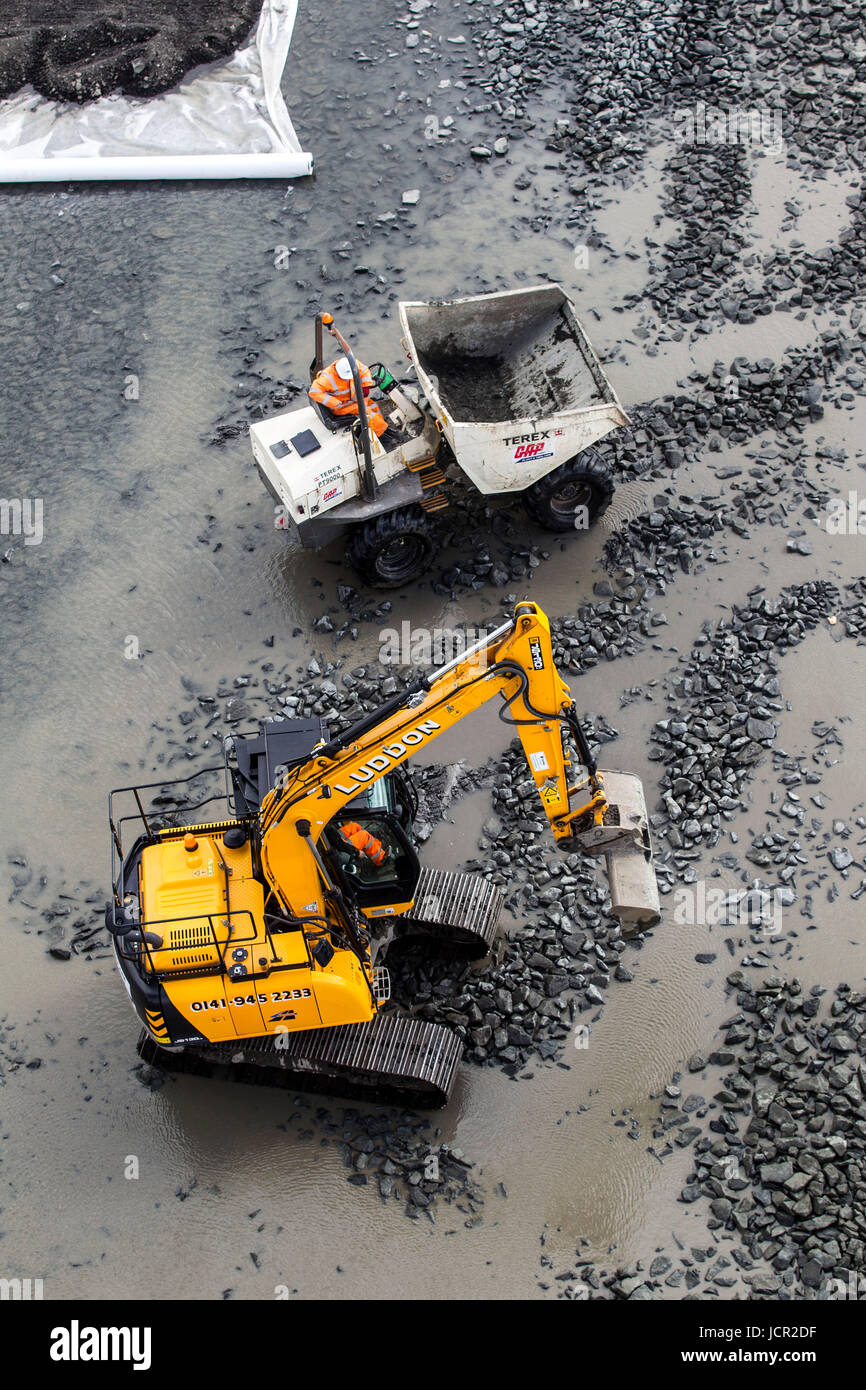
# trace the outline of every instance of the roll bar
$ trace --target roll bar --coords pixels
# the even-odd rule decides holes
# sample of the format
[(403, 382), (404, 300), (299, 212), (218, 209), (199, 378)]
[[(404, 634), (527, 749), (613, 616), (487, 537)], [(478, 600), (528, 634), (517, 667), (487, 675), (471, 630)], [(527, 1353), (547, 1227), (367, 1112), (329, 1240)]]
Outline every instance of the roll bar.
[(368, 500), (375, 500), (378, 495), (378, 486), (373, 467), (370, 445), (370, 429), (364, 396), (356, 359), (348, 343), (335, 326), (332, 315), (325, 313), (321, 313), (316, 316), (316, 371), (321, 371), (323, 364), (323, 325), (335, 337), (347, 358), (352, 375), (359, 418), (361, 438), (364, 460), (363, 478), (365, 492)]

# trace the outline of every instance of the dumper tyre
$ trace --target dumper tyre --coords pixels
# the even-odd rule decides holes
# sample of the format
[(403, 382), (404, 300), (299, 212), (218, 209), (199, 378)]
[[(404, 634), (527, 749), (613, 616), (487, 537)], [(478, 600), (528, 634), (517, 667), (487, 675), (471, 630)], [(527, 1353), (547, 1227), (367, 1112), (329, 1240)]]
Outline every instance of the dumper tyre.
[(371, 519), (356, 528), (348, 539), (347, 554), (350, 564), (364, 581), (372, 587), (384, 589), (400, 587), (418, 578), (427, 570), (437, 549), (437, 534), (435, 525), (420, 506), (411, 505)]
[(585, 451), (561, 465), (529, 488), (524, 495), (524, 502), (531, 517), (549, 531), (566, 532), (591, 526), (606, 509), (612, 498), (614, 490), (610, 467), (597, 453)]

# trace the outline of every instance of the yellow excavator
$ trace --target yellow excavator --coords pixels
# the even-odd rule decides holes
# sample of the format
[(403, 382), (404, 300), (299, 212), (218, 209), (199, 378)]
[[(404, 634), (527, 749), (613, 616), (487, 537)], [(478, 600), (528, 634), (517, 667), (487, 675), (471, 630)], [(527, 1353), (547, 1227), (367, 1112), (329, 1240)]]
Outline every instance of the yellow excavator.
[(217, 797), (193, 802), (198, 773), (175, 782), (116, 789), (109, 798), (114, 896), (105, 909), (121, 976), (143, 1027), (138, 1053), (148, 1062), (170, 1069), (433, 1107), (448, 1101), (463, 1047), (450, 1028), (385, 1007), (391, 994), (385, 954), (392, 942), (414, 936), (479, 957), (490, 951), (503, 895), (481, 876), (421, 867), (411, 832), (418, 801), (400, 765), (468, 715), (499, 695), (499, 717), (517, 732), (555, 839), (563, 848), (606, 858), (612, 908), (631, 932), (659, 921), (659, 902), (643, 790), (637, 776), (598, 770), (568, 688), (555, 666), (548, 620), (535, 603), (521, 602), (510, 620), (462, 654), (332, 738), (320, 719), (266, 720), (258, 732), (227, 738), (223, 765), (228, 819), (201, 819), (202, 808)]

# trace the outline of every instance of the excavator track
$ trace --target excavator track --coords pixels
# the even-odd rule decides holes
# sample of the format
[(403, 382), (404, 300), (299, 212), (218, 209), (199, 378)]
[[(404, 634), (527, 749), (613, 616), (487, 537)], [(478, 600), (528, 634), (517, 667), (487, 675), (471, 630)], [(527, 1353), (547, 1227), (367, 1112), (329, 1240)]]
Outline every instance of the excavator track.
[(491, 949), (496, 933), (499, 917), (505, 898), (497, 887), (476, 874), (422, 867), (411, 911), (403, 916), (397, 936), (400, 940), (425, 939), (459, 947), (475, 959), (485, 957)]
[(170, 1071), (282, 1088), (322, 1092), (354, 1099), (437, 1108), (449, 1102), (462, 1052), (462, 1041), (447, 1027), (394, 1012), (378, 1014), (371, 1022), (253, 1038), (170, 1051), (157, 1044), (145, 1030), (139, 1038), (138, 1053), (145, 1062)]

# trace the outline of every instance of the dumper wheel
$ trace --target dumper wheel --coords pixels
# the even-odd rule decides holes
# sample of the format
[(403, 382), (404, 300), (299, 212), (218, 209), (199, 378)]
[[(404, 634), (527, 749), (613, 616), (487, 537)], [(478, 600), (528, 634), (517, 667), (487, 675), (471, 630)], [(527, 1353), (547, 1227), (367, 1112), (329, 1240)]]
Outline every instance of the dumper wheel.
[(529, 514), (546, 529), (561, 532), (588, 528), (609, 505), (614, 491), (610, 468), (600, 456), (590, 451), (585, 451), (566, 462), (527, 489), (523, 497)]
[(347, 547), (348, 560), (361, 578), (373, 588), (396, 588), (414, 580), (427, 570), (437, 547), (435, 525), (420, 506), (411, 505), (369, 520), (358, 527), (350, 536)]

